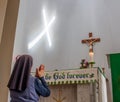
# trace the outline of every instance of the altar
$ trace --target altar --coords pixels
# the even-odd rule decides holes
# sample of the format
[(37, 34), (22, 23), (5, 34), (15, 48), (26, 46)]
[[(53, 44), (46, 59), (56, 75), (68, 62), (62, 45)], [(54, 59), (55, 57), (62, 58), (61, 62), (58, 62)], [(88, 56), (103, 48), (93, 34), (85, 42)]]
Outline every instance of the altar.
[(67, 70), (53, 71), (45, 72), (45, 79), (47, 82), (49, 86), (51, 91), (51, 95), (50, 96), (46, 98), (47, 97), (40, 97), (40, 102), (107, 102), (107, 93), (106, 84), (106, 80), (105, 76), (103, 72), (100, 68), (88, 68), (84, 69), (79, 69)]

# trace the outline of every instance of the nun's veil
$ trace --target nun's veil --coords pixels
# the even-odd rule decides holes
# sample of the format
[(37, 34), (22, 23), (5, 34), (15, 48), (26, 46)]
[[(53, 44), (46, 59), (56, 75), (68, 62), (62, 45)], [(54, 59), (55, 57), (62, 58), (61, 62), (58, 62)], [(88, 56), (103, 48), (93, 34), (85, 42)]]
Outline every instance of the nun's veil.
[(29, 55), (21, 55), (23, 56), (19, 56), (19, 58), (17, 58), (14, 66), (13, 71), (9, 80), (8, 85), (7, 85), (10, 90), (20, 91), (24, 91), (25, 90), (27, 86), (28, 80), (30, 73), (31, 67), (32, 69), (33, 60), (31, 56)]

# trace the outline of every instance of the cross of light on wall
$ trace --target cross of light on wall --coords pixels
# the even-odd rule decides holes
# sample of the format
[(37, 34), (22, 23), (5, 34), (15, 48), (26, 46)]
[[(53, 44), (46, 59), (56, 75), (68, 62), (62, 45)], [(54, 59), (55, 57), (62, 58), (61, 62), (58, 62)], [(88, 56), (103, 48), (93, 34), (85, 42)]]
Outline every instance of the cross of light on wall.
[(37, 42), (38, 44), (38, 42), (46, 33), (48, 41), (50, 47), (52, 45), (51, 42), (49, 31), (49, 29), (51, 25), (54, 21), (55, 20), (55, 16), (53, 16), (49, 23), (47, 22), (45, 9), (43, 9), (43, 14), (45, 26), (44, 30), (34, 39), (33, 38), (33, 42), (32, 40), (28, 45), (28, 49), (31, 49)]

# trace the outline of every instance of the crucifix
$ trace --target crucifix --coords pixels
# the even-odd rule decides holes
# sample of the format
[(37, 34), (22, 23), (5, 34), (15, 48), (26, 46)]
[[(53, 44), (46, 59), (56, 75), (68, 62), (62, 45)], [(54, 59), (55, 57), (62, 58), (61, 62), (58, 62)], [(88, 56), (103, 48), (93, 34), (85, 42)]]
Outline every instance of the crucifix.
[(100, 42), (100, 38), (93, 38), (93, 36), (91, 32), (89, 34), (89, 38), (88, 39), (84, 39), (81, 41), (83, 44), (87, 44), (87, 45), (89, 48), (89, 50), (90, 62), (94, 62), (93, 57), (94, 56), (93, 47), (96, 42)]

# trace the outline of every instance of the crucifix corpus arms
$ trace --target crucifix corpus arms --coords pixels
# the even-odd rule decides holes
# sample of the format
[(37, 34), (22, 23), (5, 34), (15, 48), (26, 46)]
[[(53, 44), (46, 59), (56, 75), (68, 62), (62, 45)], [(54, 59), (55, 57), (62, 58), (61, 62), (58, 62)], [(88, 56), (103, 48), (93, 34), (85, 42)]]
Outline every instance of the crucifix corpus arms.
[[(83, 39), (81, 42), (81, 43), (86, 44), (87, 44), (87, 45), (89, 48), (89, 54), (92, 53), (93, 55), (93, 47), (96, 42), (100, 42), (100, 38), (93, 38), (93, 37), (92, 33), (89, 33), (89, 38), (87, 39)], [(94, 55), (90, 56), (91, 62), (93, 62), (93, 56)]]

